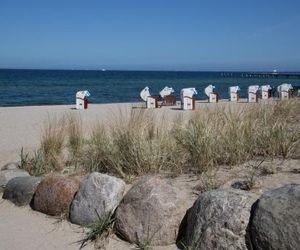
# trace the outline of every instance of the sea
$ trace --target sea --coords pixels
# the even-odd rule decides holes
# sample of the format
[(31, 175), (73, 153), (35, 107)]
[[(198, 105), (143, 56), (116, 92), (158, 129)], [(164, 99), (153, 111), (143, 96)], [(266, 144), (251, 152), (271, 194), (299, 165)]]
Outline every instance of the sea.
[(13, 106), (46, 105), (74, 104), (76, 91), (87, 90), (92, 94), (89, 98), (89, 103), (112, 103), (135, 102), (143, 101), (139, 97), (140, 92), (144, 87), (149, 86), (151, 95), (158, 95), (159, 91), (166, 86), (172, 87), (175, 91), (175, 95), (179, 97), (181, 89), (187, 87), (195, 87), (199, 93), (196, 97), (199, 100), (207, 98), (204, 93), (204, 88), (210, 84), (214, 85), (221, 98), (228, 98), (228, 87), (238, 85), (241, 89), (241, 97), (246, 97), (247, 89), (248, 85), (263, 85), (268, 84), (274, 87), (282, 83), (292, 83), (300, 82), (300, 74), (285, 74), (254, 72), (199, 72), (169, 71), (122, 71), (100, 70), (30, 70), (0, 69), (0, 106)]

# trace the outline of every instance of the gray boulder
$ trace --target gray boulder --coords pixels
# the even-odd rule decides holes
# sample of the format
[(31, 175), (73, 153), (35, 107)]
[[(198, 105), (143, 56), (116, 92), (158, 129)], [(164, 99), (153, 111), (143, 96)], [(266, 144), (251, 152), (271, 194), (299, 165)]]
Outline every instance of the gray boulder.
[(34, 194), (37, 186), (40, 182), (42, 178), (40, 177), (24, 176), (26, 177), (17, 177), (10, 180), (6, 185), (3, 195), (2, 199), (7, 199), (11, 201), (15, 204), (19, 206), (28, 205), (31, 201)]
[(300, 185), (296, 184), (291, 184), (269, 191), (262, 195), (254, 209), (252, 219), (250, 223), (250, 235), (253, 248), (258, 250), (263, 249), (283, 249), (292, 250), (299, 249), (300, 243)]
[(186, 225), (183, 242), (185, 246), (194, 249), (222, 249), (226, 250), (247, 249), (245, 238), (246, 236), (246, 231), (250, 216), (251, 206), (257, 199), (257, 195), (241, 190), (227, 189), (229, 190), (219, 190), (211, 191), (201, 194), (190, 210), (187, 215)]
[(138, 245), (143, 244), (155, 246), (167, 246), (165, 245), (175, 244), (178, 233), (180, 224), (186, 212), (187, 206), (186, 195), (177, 188), (169, 184), (167, 180), (156, 177), (147, 177), (143, 177), (135, 184), (132, 187), (124, 197), (116, 211), (115, 226), (118, 235), (130, 242)]
[(97, 212), (101, 219), (102, 218), (115, 209), (118, 205), (122, 199), (125, 188), (125, 182), (121, 179), (104, 174), (94, 172), (86, 177), (81, 181), (79, 190), (76, 195), (71, 205), (70, 212), (70, 218), (71, 222), (81, 225), (88, 225), (98, 220)]
[(8, 182), (10, 180), (16, 177), (30, 176), (28, 172), (24, 170), (18, 169), (13, 169), (11, 170), (6, 170), (0, 171), (0, 191), (4, 191), (3, 190)]

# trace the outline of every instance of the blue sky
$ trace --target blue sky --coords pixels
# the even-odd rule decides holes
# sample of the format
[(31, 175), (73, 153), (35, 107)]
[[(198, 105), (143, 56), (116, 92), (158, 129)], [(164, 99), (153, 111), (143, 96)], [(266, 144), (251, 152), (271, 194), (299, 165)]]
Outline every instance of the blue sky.
[(263, 0), (218, 0), (203, 1), (199, 0), (124, 0), (117, 1), (87, 0), (42, 0), (36, 1), (26, 0), (0, 0), (0, 68), (100, 69), (153, 70), (271, 70), (275, 68), (282, 71), (300, 71), (300, 0), (271, 1)]

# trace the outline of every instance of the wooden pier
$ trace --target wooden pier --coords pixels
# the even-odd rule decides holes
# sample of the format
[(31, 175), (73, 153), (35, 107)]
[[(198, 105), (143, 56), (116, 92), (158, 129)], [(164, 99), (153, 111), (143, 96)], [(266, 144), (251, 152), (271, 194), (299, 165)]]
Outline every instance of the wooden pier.
[(275, 73), (271, 72), (223, 72), (220, 74), (224, 77), (228, 77), (237, 78), (241, 77), (242, 78), (259, 78), (272, 79), (277, 78), (300, 79), (300, 72), (279, 72)]

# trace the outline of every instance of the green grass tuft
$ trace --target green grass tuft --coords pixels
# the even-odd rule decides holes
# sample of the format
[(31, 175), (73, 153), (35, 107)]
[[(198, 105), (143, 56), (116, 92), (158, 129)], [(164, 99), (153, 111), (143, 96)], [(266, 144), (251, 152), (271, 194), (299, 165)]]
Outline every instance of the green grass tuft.
[(87, 226), (87, 229), (86, 236), (81, 240), (77, 243), (81, 243), (80, 249), (82, 249), (88, 242), (96, 240), (99, 237), (103, 238), (102, 239), (106, 238), (112, 233), (113, 227), (114, 222), (113, 213), (107, 213), (107, 215), (100, 217), (96, 209), (95, 209), (98, 219), (98, 221)]

